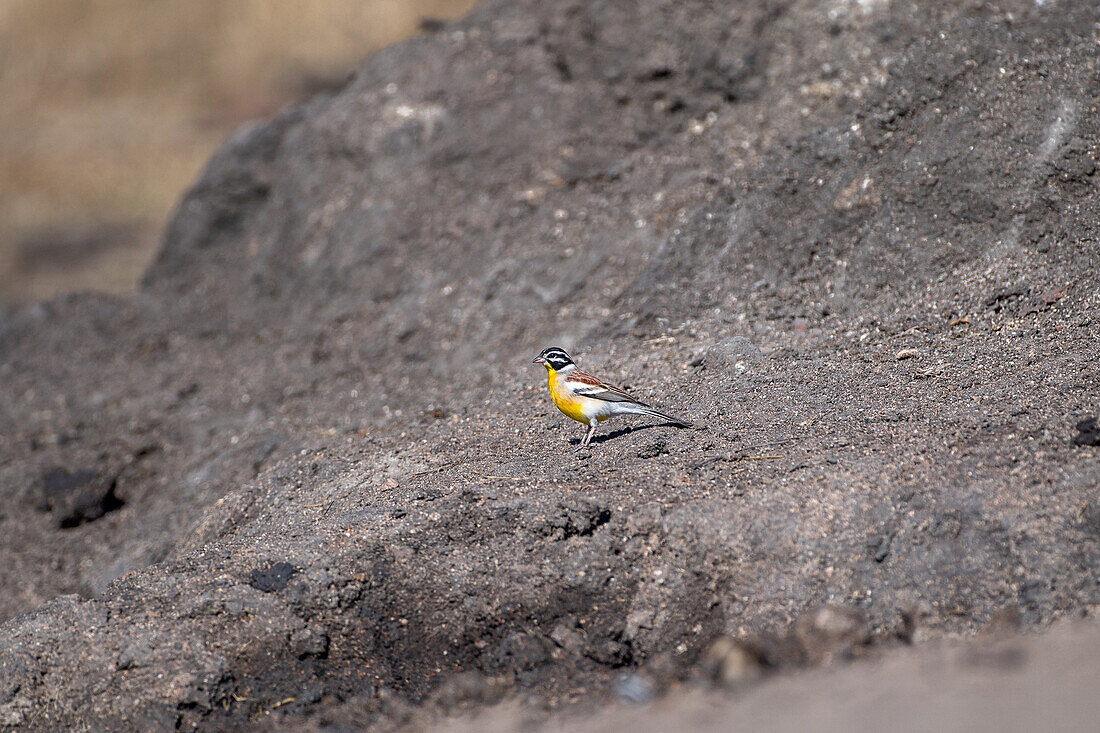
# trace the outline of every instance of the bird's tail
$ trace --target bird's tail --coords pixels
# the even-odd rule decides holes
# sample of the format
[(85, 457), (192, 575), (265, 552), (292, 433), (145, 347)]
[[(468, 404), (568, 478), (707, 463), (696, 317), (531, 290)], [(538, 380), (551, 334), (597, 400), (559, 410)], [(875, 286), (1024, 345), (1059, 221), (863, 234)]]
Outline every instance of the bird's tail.
[(647, 406), (639, 406), (637, 413), (652, 416), (678, 425), (685, 428), (693, 426), (692, 422), (657, 410)]

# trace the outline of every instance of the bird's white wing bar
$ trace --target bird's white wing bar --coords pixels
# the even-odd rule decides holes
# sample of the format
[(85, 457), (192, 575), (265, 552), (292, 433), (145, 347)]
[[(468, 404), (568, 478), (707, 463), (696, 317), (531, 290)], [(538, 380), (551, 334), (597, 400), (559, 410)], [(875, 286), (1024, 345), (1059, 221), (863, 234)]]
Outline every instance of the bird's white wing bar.
[(596, 385), (582, 384), (569, 384), (575, 395), (612, 402), (629, 402), (639, 404), (644, 404), (639, 401), (624, 391), (609, 385), (603, 384)]

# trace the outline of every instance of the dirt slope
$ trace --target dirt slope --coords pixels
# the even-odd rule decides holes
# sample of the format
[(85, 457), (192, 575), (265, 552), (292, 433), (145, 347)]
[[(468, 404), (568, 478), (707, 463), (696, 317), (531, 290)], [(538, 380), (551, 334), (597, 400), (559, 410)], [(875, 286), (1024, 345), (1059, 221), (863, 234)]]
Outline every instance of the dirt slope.
[(507, 703), (475, 716), (457, 718), (439, 723), (435, 729), (449, 733), (510, 730), (633, 731), (647, 733), (683, 730), (826, 731), (881, 730), (924, 731), (1090, 730), (1100, 714), (1100, 702), (1094, 694), (1100, 682), (1100, 635), (1095, 625), (1059, 628), (1042, 637), (985, 638), (965, 643), (931, 644), (857, 664), (777, 677), (746, 689), (736, 695), (703, 689), (686, 689), (649, 706), (632, 706), (621, 701), (594, 716), (557, 718), (542, 722), (521, 706)]
[[(1097, 609), (1100, 538), (1099, 449), (1074, 443), (1076, 422), (1098, 411), (1098, 84), (1092, 5), (760, 2), (515, 3), (487, 3), (467, 20), (373, 56), (346, 87), (232, 136), (182, 203), (143, 291), (132, 297), (67, 297), (10, 316), (0, 332), (0, 482), (10, 488), (0, 527), (2, 597), (0, 723), (46, 727), (94, 721), (109, 728), (319, 724), (390, 726), (513, 694), (535, 709), (598, 705), (624, 671), (642, 669), (659, 689), (697, 674), (699, 659), (716, 636), (783, 635), (826, 602), (851, 617), (858, 648), (974, 631), (1007, 606), (1031, 629)], [(698, 423), (694, 430), (609, 422), (590, 451), (576, 448), (581, 432), (551, 408), (533, 355), (550, 343), (570, 348), (584, 367)], [(803, 640), (761, 653), (778, 669), (845, 656)]]
[(368, 53), (415, 34), (424, 20), (459, 17), (474, 5), (473, 0), (335, 0), (273, 4), (260, 0), (196, 0), (186, 3), (149, 3), (142, 0), (7, 0), (0, 5), (0, 249), (0, 309), (7, 311), (57, 294), (86, 289), (115, 293), (132, 293), (158, 250), (170, 211), (226, 135), (246, 121), (270, 116), (288, 103), (342, 83), (350, 69)]

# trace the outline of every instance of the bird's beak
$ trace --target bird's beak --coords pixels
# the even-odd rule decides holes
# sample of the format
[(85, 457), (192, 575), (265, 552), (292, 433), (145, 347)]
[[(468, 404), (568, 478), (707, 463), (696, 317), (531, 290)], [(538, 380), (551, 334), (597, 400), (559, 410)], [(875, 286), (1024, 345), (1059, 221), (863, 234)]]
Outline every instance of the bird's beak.
[(532, 360), (532, 363), (537, 364), (544, 364), (546, 363), (546, 359), (540, 356)]

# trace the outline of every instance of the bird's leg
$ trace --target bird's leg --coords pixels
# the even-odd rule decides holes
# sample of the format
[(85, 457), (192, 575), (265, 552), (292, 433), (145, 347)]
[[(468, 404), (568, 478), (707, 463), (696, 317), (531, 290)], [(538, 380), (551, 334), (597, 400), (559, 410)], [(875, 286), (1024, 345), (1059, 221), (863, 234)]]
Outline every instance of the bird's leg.
[(594, 423), (589, 425), (589, 427), (582, 441), (582, 446), (589, 446), (594, 435), (596, 430), (596, 424)]

